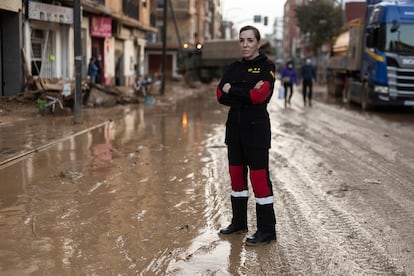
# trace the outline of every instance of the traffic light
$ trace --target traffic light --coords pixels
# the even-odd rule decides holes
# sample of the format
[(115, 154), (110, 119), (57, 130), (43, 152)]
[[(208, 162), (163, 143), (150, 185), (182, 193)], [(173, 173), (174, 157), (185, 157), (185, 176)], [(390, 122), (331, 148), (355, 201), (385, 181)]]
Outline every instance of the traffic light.
[(263, 23), (266, 27), (268, 24), (268, 18), (266, 15), (264, 18), (264, 23)]
[(261, 15), (254, 15), (253, 19), (254, 23), (261, 23), (261, 19), (262, 19)]

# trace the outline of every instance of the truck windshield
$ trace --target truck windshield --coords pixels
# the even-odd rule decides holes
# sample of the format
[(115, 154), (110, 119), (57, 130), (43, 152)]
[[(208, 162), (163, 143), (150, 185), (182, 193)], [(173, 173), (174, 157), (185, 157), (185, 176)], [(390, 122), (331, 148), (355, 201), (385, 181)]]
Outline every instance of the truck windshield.
[[(395, 28), (395, 25), (391, 23), (385, 24), (380, 27), (379, 34), (379, 49), (383, 51), (402, 53), (408, 52), (412, 53), (414, 50), (414, 26), (411, 24), (399, 24), (399, 28)], [(394, 27), (394, 31), (392, 32), (393, 27)]]

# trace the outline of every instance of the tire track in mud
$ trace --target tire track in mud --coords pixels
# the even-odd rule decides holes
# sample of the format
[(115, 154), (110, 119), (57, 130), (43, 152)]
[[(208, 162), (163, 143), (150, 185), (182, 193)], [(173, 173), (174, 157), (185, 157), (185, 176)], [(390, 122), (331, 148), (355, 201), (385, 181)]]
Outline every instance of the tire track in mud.
[[(345, 185), (351, 188), (364, 189), (371, 194), (375, 193), (377, 197), (364, 197), (364, 200), (370, 201), (370, 204), (366, 206), (376, 206), (375, 210), (392, 210), (399, 216), (388, 216), (392, 223), (399, 225), (405, 224), (409, 226), (407, 235), (407, 231), (403, 231), (400, 235), (406, 236), (414, 235), (414, 218), (410, 211), (414, 209), (414, 188), (409, 179), (414, 179), (414, 174), (411, 172), (403, 178), (399, 176), (408, 174), (401, 172), (401, 168), (405, 168), (405, 164), (399, 164), (391, 163), (362, 143), (353, 139), (353, 137), (348, 136), (347, 139), (342, 139), (341, 146), (335, 148), (337, 154), (333, 157), (328, 154), (318, 145), (316, 145), (316, 139), (309, 139), (314, 141), (310, 148), (315, 150), (319, 156), (329, 159), (328, 164), (334, 164), (338, 163), (337, 156), (341, 156), (341, 162), (335, 166), (339, 168), (351, 167), (346, 175), (342, 175), (341, 179), (352, 179), (351, 176), (372, 175), (376, 177), (370, 179), (367, 177), (363, 178), (359, 177), (354, 185), (345, 182)], [(331, 142), (328, 136), (323, 134), (327, 132), (334, 133), (329, 129), (324, 129), (313, 136), (322, 140), (329, 141), (322, 147), (327, 148)], [(348, 162), (353, 159), (353, 163)], [(335, 138), (340, 140), (340, 137)], [(354, 172), (361, 172), (357, 174)]]
[[(384, 162), (390, 162), (387, 166), (391, 165), (397, 169), (399, 174), (410, 174), (414, 177), (413, 168), (414, 170), (414, 163), (409, 161), (414, 161), (414, 158), (410, 155), (410, 151), (405, 150), (413, 148), (412, 139), (414, 134), (411, 128), (403, 123), (390, 123), (373, 116), (365, 116), (348, 112), (342, 110), (338, 110), (326, 105), (322, 105), (317, 107), (322, 109), (322, 112), (312, 113), (313, 119), (310, 123), (316, 122), (319, 128), (326, 133), (331, 133), (338, 136), (336, 142), (341, 141), (352, 143), (346, 148), (351, 149), (357, 146), (364, 148), (361, 154), (367, 152), (366, 156), (370, 157), (374, 160), (381, 160)], [(395, 156), (388, 156), (389, 147), (397, 152)], [(394, 163), (400, 163), (400, 167), (396, 167)], [(315, 130), (315, 124), (312, 129)], [(334, 140), (329, 142), (335, 142)]]
[[(342, 245), (346, 250), (347, 258), (339, 255), (335, 262), (321, 259), (325, 263), (324, 267), (331, 267), (334, 262), (334, 271), (338, 272), (338, 265), (350, 256), (355, 260), (355, 273), (362, 273), (357, 268), (362, 268), (366, 273), (398, 275), (405, 273), (395, 267), (395, 259), (386, 252), (382, 244), (378, 243), (368, 230), (372, 231), (369, 227), (360, 224), (353, 215), (346, 212), (334, 203), (331, 207), (330, 199), (323, 199), (328, 196), (314, 183), (319, 182), (334, 182), (334, 185), (343, 185), (347, 178), (343, 178), (355, 171), (361, 173), (368, 169), (375, 172), (380, 168), (389, 168), (389, 162), (379, 156), (380, 163), (374, 157), (376, 153), (354, 141), (343, 143), (344, 135), (326, 127), (318, 125), (320, 122), (297, 116), (282, 118), (289, 122), (290, 126), (298, 126), (292, 130), (276, 130), (277, 136), (282, 136), (282, 140), (290, 142), (282, 143), (282, 147), (287, 146), (296, 149), (282, 157), (278, 151), (286, 151), (286, 149), (276, 149), (277, 154), (272, 154), (272, 162), (288, 171), (282, 178), (279, 174), (274, 178), (283, 184), (276, 185), (276, 194), (281, 196), (279, 200), (285, 210), (284, 215), (293, 219), (289, 226), (291, 230), (286, 232), (291, 234), (299, 230), (303, 233), (296, 238), (298, 244), (293, 245), (293, 248), (300, 248), (297, 253), (291, 253), (293, 260), (301, 267), (307, 267), (302, 273), (314, 272), (321, 273), (312, 268), (312, 264), (320, 262), (317, 260), (307, 260), (308, 257), (298, 258), (301, 252), (310, 252), (311, 256), (320, 254), (320, 248), (312, 248), (312, 240), (308, 241), (302, 237), (308, 237), (318, 233), (318, 225), (323, 225), (325, 236), (333, 235), (333, 241), (337, 246)], [(412, 224), (411, 216), (406, 209), (400, 207), (395, 201), (391, 200), (388, 206), (398, 214), (402, 214), (399, 218), (410, 218), (408, 224)], [(326, 176), (319, 174), (313, 174), (311, 179), (304, 173), (310, 168), (322, 169), (333, 172)], [(369, 204), (373, 206), (385, 203), (379, 194), (375, 196)], [(399, 175), (396, 168), (381, 177), (391, 178)], [(358, 162), (353, 163), (348, 173), (335, 169), (350, 166), (349, 161), (354, 159)], [(323, 252), (328, 252), (332, 245), (328, 244), (327, 248), (323, 248)], [(408, 183), (403, 180), (399, 184), (405, 187)], [(312, 158), (300, 158), (298, 152), (302, 152), (302, 157), (307, 156)], [(285, 179), (290, 179), (289, 184), (283, 185)], [(281, 228), (287, 227), (282, 218)], [(339, 146), (335, 145), (336, 139), (341, 142)], [(303, 213), (298, 213), (297, 209), (303, 209)], [(313, 161), (307, 162), (313, 158), (320, 162)], [(316, 221), (309, 220), (316, 216)], [(304, 184), (311, 182), (311, 186)], [(362, 183), (369, 187), (369, 183)], [(338, 152), (332, 156), (333, 151)], [(302, 188), (292, 189), (298, 186)], [(347, 189), (341, 191), (346, 193)], [(302, 125), (306, 123), (306, 128)], [(291, 244), (292, 239), (288, 239)], [(366, 156), (370, 158), (362, 158)]]
[[(291, 263), (292, 273), (301, 275), (338, 274), (354, 275), (362, 272), (374, 275), (386, 274), (391, 275), (401, 275), (396, 269), (393, 260), (389, 257), (381, 246), (377, 244), (358, 222), (354, 220), (352, 216), (345, 211), (327, 201), (319, 194), (315, 194), (311, 187), (306, 184), (309, 180), (304, 177), (296, 177), (301, 174), (299, 169), (290, 167), (282, 172), (278, 178), (279, 182), (276, 186), (275, 192), (278, 196), (276, 204), (282, 211), (278, 211), (278, 228), (282, 228), (279, 241), (282, 247), (286, 248), (288, 259)], [(289, 183), (280, 182), (281, 177), (285, 179), (290, 179)], [(280, 218), (281, 214), (284, 219)]]
[[(338, 155), (342, 156), (343, 163), (338, 167), (350, 166), (349, 172), (341, 177), (345, 182), (344, 187), (348, 192), (347, 197), (353, 199), (352, 207), (356, 213), (360, 210), (364, 210), (365, 215), (358, 218), (361, 223), (365, 222), (364, 228), (370, 228), (370, 232), (376, 232), (376, 238), (383, 241), (388, 251), (394, 251), (392, 256), (398, 256), (397, 260), (406, 259), (402, 263), (409, 264), (414, 255), (408, 253), (414, 246), (412, 239), (414, 235), (414, 217), (410, 210), (414, 210), (414, 203), (412, 198), (414, 198), (413, 187), (408, 178), (401, 178), (400, 166), (389, 162), (375, 153), (371, 152), (369, 147), (366, 147), (362, 144), (351, 140), (349, 141), (345, 140), (345, 147), (337, 148)], [(370, 211), (371, 222), (375, 222), (375, 226), (370, 223), (366, 223), (367, 217), (366, 213)], [(401, 265), (405, 267), (406, 271), (414, 271), (413, 265)], [(319, 151), (319, 155), (329, 158), (323, 151)], [(339, 163), (332, 158), (329, 162), (329, 164)], [(346, 160), (354, 160), (352, 164), (346, 164)], [(354, 183), (346, 183), (356, 176)], [(368, 178), (369, 174), (375, 176), (374, 178)], [(358, 191), (358, 193), (354, 193), (350, 190)], [(354, 150), (344, 150), (353, 148)]]
[[(312, 149), (317, 152), (317, 156), (322, 156), (329, 161), (325, 163), (332, 165), (330, 170), (338, 174), (348, 173), (341, 177), (348, 180), (350, 176), (355, 176), (355, 172), (361, 172), (357, 175), (374, 175), (375, 179), (371, 178), (357, 179), (365, 185), (370, 184), (388, 184), (393, 186), (391, 191), (397, 197), (394, 201), (401, 202), (405, 202), (407, 210), (414, 209), (412, 199), (414, 196), (414, 188), (410, 179), (414, 179), (414, 173), (403, 163), (394, 163), (388, 161), (381, 156), (359, 141), (350, 136), (343, 137), (339, 134), (332, 138), (332, 135), (335, 135), (335, 129), (323, 127), (320, 123), (318, 127), (310, 125), (311, 131), (308, 131), (306, 139)], [(340, 145), (333, 147), (334, 141), (341, 141)], [(302, 138), (298, 136), (299, 143), (303, 143)], [(335, 167), (341, 169), (341, 171), (335, 170)], [(405, 175), (404, 179), (399, 175)], [(407, 174), (404, 169), (409, 171)], [(332, 154), (334, 150), (336, 154)], [(366, 172), (368, 168), (370, 171)], [(330, 135), (326, 135), (328, 132)]]

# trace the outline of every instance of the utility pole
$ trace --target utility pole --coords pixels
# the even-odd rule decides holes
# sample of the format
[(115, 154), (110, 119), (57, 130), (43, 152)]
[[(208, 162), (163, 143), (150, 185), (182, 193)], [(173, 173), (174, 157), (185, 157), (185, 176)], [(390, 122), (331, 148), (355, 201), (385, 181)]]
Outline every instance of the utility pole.
[(81, 43), (81, 9), (80, 0), (73, 0), (74, 18), (74, 44), (75, 66), (75, 80), (74, 115), (74, 123), (82, 123), (83, 119), (82, 112), (82, 91), (81, 82), (82, 78), (81, 74), (82, 68)]
[(163, 41), (162, 48), (162, 77), (160, 94), (164, 96), (165, 88), (166, 70), (167, 58), (166, 53), (167, 33), (167, 16), (168, 0), (164, 0), (163, 20), (163, 26), (162, 43)]

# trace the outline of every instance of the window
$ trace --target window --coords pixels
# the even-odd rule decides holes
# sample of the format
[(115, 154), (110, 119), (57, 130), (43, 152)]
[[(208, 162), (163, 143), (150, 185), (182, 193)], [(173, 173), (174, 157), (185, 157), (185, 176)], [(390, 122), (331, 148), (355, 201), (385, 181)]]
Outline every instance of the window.
[(43, 30), (33, 29), (31, 35), (31, 72), (33, 76), (37, 76), (40, 75), (41, 68), (42, 62), (42, 46), (44, 34)]
[(129, 17), (133, 18), (134, 19), (139, 20), (139, 8), (138, 3), (140, 3), (136, 0), (123, 0), (123, 4), (122, 9), (123, 9), (123, 13)]
[(412, 25), (410, 24), (398, 23), (398, 27), (393, 27), (393, 23), (388, 23), (390, 24), (380, 26), (382, 31), (381, 36), (382, 40), (380, 44), (381, 47), (378, 49), (382, 50), (400, 53), (412, 53), (414, 49), (414, 37), (412, 34)]
[(36, 29), (32, 29), (31, 38), (31, 72), (33, 76), (49, 77), (53, 77), (55, 73), (54, 61), (55, 53), (55, 42), (54, 44), (55, 35), (53, 31), (47, 30)]

